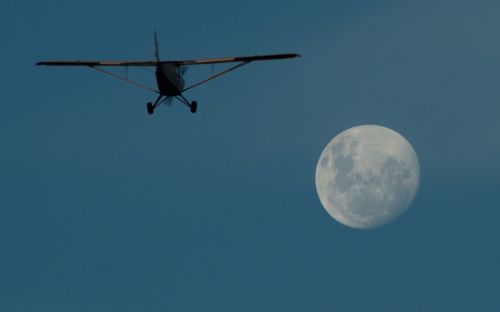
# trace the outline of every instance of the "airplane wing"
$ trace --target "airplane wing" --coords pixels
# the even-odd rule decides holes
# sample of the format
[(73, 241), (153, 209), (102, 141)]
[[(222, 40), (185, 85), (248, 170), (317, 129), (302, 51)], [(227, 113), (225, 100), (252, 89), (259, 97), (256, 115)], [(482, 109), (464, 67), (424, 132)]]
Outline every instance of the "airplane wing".
[(61, 66), (92, 66), (90, 67), (97, 66), (156, 66), (157, 63), (154, 61), (42, 61), (35, 64), (38, 65)]
[[(199, 65), (223, 63), (238, 62), (248, 63), (254, 61), (277, 60), (299, 57), (301, 56), (298, 54), (273, 54), (271, 55), (259, 55), (253, 56), (231, 57), (220, 58), (204, 59), (164, 61), (158, 62), (161, 64), (173, 64), (186, 66), (189, 65)], [(42, 61), (35, 64), (37, 65), (60, 66), (91, 66), (89, 67), (100, 66), (155, 66), (159, 63), (155, 61), (78, 61)]]
[(262, 61), (286, 59), (300, 57), (302, 55), (289, 53), (290, 54), (278, 54), (262, 55), (248, 56), (232, 57), (205, 59), (184, 60), (170, 61), (95, 61), (43, 61), (36, 63), (36, 65), (59, 66), (87, 66), (122, 80), (153, 92), (158, 93), (158, 91), (128, 79), (127, 77), (123, 77), (101, 68), (103, 66), (124, 66), (122, 67), (135, 66), (141, 67), (148, 66), (156, 66), (159, 64), (174, 64), (178, 66), (201, 65), (224, 63), (239, 63), (231, 67), (194, 84), (182, 90), (182, 92), (189, 90), (221, 76), (254, 61)]
[(264, 61), (267, 60), (275, 60), (302, 57), (298, 54), (273, 54), (271, 55), (259, 55), (253, 56), (231, 57), (207, 59), (184, 60), (160, 62), (163, 63), (173, 63), (179, 65), (200, 65), (221, 63), (240, 62)]
[(184, 66), (195, 65), (203, 65), (208, 64), (225, 63), (236, 62), (239, 63), (229, 68), (211, 76), (188, 87), (182, 90), (182, 92), (192, 89), (228, 73), (254, 61), (275, 60), (291, 58), (300, 57), (302, 56), (298, 54), (274, 54), (272, 55), (249, 56), (243, 57), (230, 57), (226, 58), (206, 59), (186, 61), (177, 61), (176, 64)]

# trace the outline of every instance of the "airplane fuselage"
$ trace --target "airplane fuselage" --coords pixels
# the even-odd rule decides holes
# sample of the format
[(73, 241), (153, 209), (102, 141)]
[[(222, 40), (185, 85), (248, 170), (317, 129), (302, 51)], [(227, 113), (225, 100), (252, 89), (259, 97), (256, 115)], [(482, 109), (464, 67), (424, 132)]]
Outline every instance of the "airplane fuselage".
[(184, 88), (185, 83), (181, 73), (180, 67), (174, 64), (161, 64), (156, 67), (156, 76), (158, 88), (161, 95), (168, 96), (179, 96)]

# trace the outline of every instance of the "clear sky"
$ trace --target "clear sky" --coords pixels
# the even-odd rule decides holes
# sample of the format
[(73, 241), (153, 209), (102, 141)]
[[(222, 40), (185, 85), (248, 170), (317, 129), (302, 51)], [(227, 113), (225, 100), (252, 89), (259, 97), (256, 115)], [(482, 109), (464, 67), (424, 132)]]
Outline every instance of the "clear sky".
[[(75, 1), (0, 1), (1, 74), (0, 143), (0, 311), (494, 311), (500, 307), (500, 198), (500, 103), (500, 4), (497, 0), (349, 1)], [(334, 221), (321, 206), (314, 184), (315, 166), (324, 146), (339, 132), (360, 124), (378, 124), (398, 131), (414, 146), (421, 164), (421, 187), (414, 203), (396, 223), (366, 232), (350, 229)], [(144, 106), (154, 95), (86, 68), (37, 68), (33, 63), (47, 59), (153, 59), (153, 30), (158, 30), (162, 59), (170, 59), (295, 52), (303, 55), (302, 59), (256, 63), (185, 94), (199, 103), (197, 115), (178, 103), (171, 108), (163, 106), (149, 117)], [(153, 76), (141, 70), (128, 73), (154, 86)], [(187, 80), (212, 72), (210, 68), (189, 70)]]

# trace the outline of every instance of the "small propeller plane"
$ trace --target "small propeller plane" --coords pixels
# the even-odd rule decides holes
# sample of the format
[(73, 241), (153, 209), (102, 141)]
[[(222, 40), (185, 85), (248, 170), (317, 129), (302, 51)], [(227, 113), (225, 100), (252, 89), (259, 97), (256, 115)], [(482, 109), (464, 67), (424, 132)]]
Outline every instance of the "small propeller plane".
[[(153, 114), (155, 109), (162, 103), (166, 103), (174, 98), (188, 107), (193, 114), (197, 111), (197, 101), (189, 102), (183, 94), (185, 92), (208, 82), (252, 62), (257, 61), (276, 60), (300, 57), (300, 55), (291, 53), (287, 54), (280, 54), (247, 56), (205, 59), (166, 61), (160, 61), (158, 40), (156, 32), (154, 33), (155, 55), (155, 60), (151, 61), (41, 61), (35, 65), (64, 66), (86, 66), (130, 83), (142, 88), (158, 94), (158, 96), (154, 102), (148, 102), (146, 106), (148, 114)], [(128, 79), (128, 75), (124, 77), (102, 68), (103, 67), (134, 67), (155, 67), (158, 90), (149, 87), (132, 80)], [(219, 63), (237, 63), (237, 64), (189, 86), (185, 88), (184, 74), (187, 66), (196, 65), (218, 64)]]

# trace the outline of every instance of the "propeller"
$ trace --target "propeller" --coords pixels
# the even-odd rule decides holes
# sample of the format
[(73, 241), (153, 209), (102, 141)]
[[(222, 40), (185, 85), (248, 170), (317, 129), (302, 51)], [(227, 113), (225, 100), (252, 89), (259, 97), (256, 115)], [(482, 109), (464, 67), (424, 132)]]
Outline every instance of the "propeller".
[(188, 66), (181, 66), (180, 69), (181, 75), (183, 76), (187, 73), (188, 69)]
[(158, 105), (163, 104), (170, 107), (173, 103), (173, 98), (175, 97), (169, 96), (168, 97), (164, 97), (158, 104), (155, 105)]
[(166, 98), (163, 102), (163, 104), (164, 104), (169, 107), (171, 107), (173, 105), (173, 101), (174, 97), (170, 96)]

